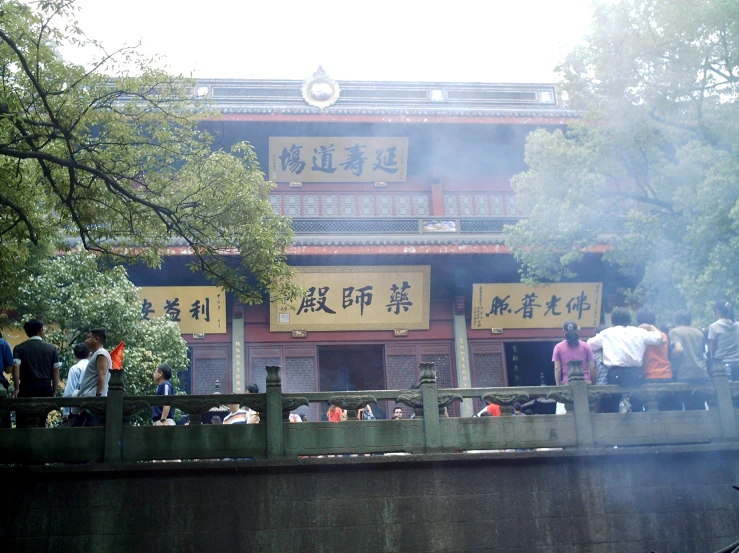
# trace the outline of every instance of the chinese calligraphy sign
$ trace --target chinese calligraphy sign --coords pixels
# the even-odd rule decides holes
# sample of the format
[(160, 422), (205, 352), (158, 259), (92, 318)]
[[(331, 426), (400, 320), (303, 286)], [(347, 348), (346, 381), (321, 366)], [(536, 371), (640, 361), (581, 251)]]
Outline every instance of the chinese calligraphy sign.
[(430, 266), (411, 266), (323, 267), (295, 267), (297, 283), (305, 290), (304, 296), (290, 305), (271, 304), (270, 327), (271, 332), (299, 330), (316, 331), (361, 330), (416, 330), (429, 328)]
[(269, 137), (269, 179), (276, 182), (290, 182), (294, 181), (307, 182), (405, 182), (407, 165), (408, 138), (402, 137)]
[(561, 328), (565, 320), (573, 320), (581, 327), (596, 327), (600, 322), (602, 283), (557, 283), (534, 287), (521, 284), (473, 284), (473, 304), (471, 329), (503, 328), (508, 329), (535, 328)]
[(209, 286), (191, 286), (175, 287), (141, 287), (140, 292), (140, 302), (142, 318), (147, 319), (167, 315), (180, 326), (181, 333), (186, 334), (194, 333), (221, 334), (226, 332), (226, 321), (225, 294), (220, 288)]

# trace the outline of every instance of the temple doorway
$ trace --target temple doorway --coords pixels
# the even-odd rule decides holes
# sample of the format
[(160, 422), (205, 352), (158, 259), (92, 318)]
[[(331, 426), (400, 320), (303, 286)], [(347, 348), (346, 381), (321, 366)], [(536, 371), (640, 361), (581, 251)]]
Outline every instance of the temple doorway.
[[(341, 391), (380, 390), (385, 388), (384, 345), (377, 345), (368, 344), (360, 345), (318, 346), (319, 380), (319, 391)], [(380, 402), (381, 405), (371, 405), (377, 419), (385, 418), (385, 402)]]

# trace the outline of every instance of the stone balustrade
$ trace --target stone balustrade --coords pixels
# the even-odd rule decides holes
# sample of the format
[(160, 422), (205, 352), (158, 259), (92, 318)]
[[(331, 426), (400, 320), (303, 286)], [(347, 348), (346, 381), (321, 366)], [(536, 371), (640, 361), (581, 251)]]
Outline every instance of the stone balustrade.
[[(730, 382), (726, 373), (716, 372), (706, 384), (647, 384), (634, 391), (611, 386), (595, 386), (585, 383), (577, 366), (570, 367), (570, 382), (562, 386), (438, 389), (433, 363), (420, 363), (421, 389), (282, 394), (279, 366), (268, 367), (266, 394), (250, 394), (151, 396), (123, 396), (123, 371), (113, 371), (107, 398), (74, 398), (0, 399), (0, 410), (25, 413), (29, 428), (0, 428), (0, 464), (80, 463), (121, 463), (174, 459), (274, 459), (324, 455), (391, 453), (421, 454), (481, 450), (556, 448), (579, 450), (627, 446), (721, 443), (739, 441), (739, 383)], [(565, 403), (567, 414), (512, 417), (459, 418), (446, 416), (448, 406), (468, 398), (480, 398), (505, 407), (537, 399)], [(77, 405), (101, 417), (102, 426), (80, 428), (39, 428), (32, 425), (53, 410)], [(260, 424), (244, 425), (200, 425), (202, 414), (221, 405), (235, 403), (260, 412)], [(320, 422), (289, 423), (289, 412), (315, 402), (336, 403), (349, 411), (349, 420), (340, 423)], [(131, 417), (156, 405), (169, 405), (190, 415), (190, 425), (170, 427), (132, 425)], [(371, 402), (391, 399), (416, 410), (414, 419), (364, 421), (356, 420), (356, 411)], [(600, 414), (592, 408), (600, 399), (628, 392), (649, 407), (645, 412)], [(708, 403), (709, 410), (689, 411), (658, 411), (655, 407), (661, 398), (690, 394)]]

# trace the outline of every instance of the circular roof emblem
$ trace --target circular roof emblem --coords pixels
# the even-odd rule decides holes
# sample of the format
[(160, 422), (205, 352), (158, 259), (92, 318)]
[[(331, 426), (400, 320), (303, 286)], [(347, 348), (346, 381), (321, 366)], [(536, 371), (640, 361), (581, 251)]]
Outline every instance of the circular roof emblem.
[(313, 76), (305, 80), (302, 87), (302, 94), (305, 100), (309, 105), (320, 108), (322, 110), (332, 105), (338, 100), (340, 93), (340, 88), (337, 82), (332, 79), (326, 74), (320, 65)]

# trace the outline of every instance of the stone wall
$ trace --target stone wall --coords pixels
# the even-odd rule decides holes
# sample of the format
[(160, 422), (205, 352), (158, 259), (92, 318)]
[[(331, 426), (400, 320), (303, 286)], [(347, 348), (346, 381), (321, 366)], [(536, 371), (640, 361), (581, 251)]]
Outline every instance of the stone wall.
[(360, 552), (633, 553), (711, 553), (739, 538), (739, 493), (730, 486), (739, 482), (739, 456), (736, 451), (646, 448), (595, 455), (532, 452), (503, 454), (319, 459), (295, 462), (179, 463), (139, 465), (135, 470), (50, 467), (39, 469), (0, 469), (6, 499), (0, 505), (0, 536), (4, 551), (147, 553), (166, 550), (179, 553), (232, 552)]

